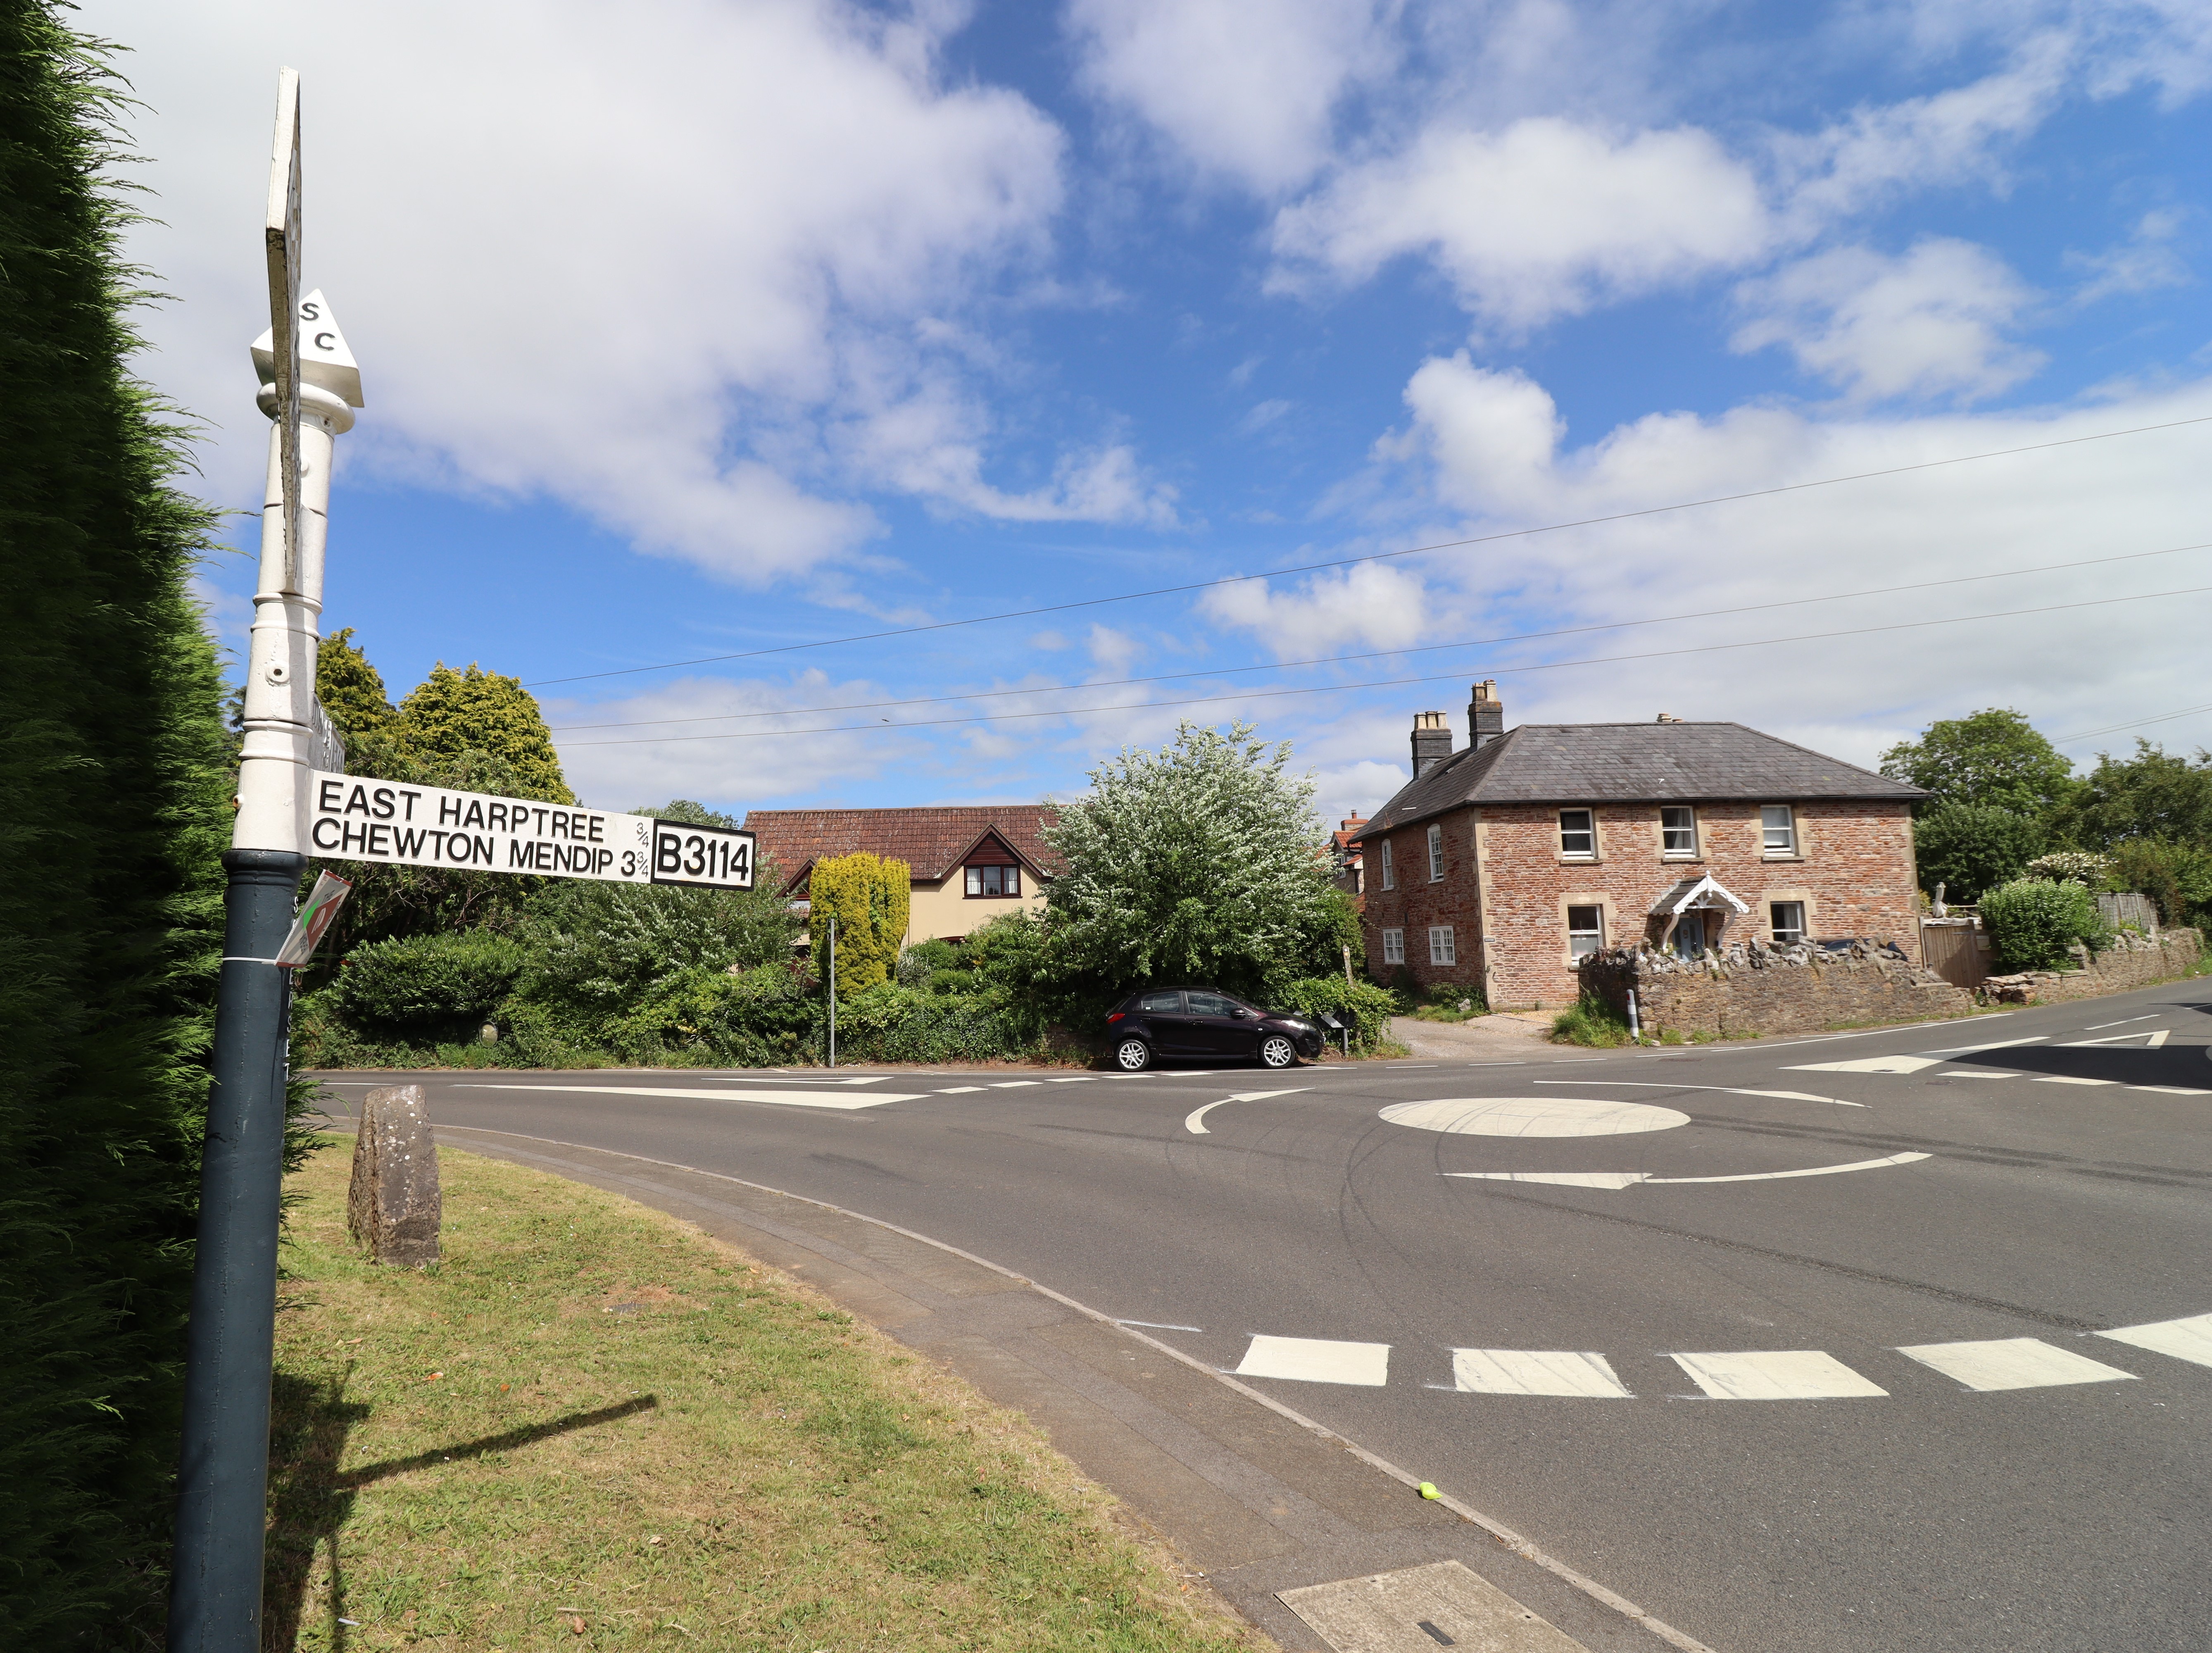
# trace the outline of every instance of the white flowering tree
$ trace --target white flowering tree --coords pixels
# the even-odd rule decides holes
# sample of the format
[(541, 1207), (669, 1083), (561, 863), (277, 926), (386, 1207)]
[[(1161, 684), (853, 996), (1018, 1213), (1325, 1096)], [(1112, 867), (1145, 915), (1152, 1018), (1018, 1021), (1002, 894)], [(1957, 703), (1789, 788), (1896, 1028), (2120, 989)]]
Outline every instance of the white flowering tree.
[(1249, 994), (1335, 963), (1340, 939), (1358, 940), (1350, 904), (1332, 883), (1327, 836), (1313, 809), (1311, 781), (1286, 772), (1291, 748), (1255, 739), (1250, 726), (1239, 724), (1226, 732), (1185, 723), (1170, 744), (1156, 752), (1126, 749), (1091, 773), (1091, 794), (1064, 807), (1046, 837), (1066, 863), (1048, 893), (1048, 927), (1060, 971), (1109, 992), (1153, 982), (1200, 982)]

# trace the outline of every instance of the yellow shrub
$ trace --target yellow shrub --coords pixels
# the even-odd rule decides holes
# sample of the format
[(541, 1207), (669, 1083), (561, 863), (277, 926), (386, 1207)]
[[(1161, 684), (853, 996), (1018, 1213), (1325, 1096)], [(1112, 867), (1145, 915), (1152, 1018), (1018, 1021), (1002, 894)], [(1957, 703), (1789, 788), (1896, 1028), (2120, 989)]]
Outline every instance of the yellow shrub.
[(816, 861), (809, 878), (810, 930), (817, 975), (827, 975), (829, 962), (829, 926), (832, 916), (836, 920), (836, 985), (842, 998), (888, 981), (894, 970), (909, 918), (911, 869), (908, 863), (863, 851)]

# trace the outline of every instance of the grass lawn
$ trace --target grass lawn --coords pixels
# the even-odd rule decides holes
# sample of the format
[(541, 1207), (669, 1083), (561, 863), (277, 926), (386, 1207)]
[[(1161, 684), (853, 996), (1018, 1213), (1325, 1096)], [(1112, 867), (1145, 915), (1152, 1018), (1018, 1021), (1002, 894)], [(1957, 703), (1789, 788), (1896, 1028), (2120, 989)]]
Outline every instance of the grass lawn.
[(739, 1649), (796, 1653), (883, 1649), (1250, 1650), (1271, 1646), (1182, 1582), (1175, 1562), (1021, 1419), (791, 1281), (665, 1215), (599, 1191), (500, 1162), (444, 1150), (444, 1261), (420, 1272), (369, 1266), (343, 1232), (350, 1137), (339, 1137), (295, 1179), (276, 1382), (265, 1649)]

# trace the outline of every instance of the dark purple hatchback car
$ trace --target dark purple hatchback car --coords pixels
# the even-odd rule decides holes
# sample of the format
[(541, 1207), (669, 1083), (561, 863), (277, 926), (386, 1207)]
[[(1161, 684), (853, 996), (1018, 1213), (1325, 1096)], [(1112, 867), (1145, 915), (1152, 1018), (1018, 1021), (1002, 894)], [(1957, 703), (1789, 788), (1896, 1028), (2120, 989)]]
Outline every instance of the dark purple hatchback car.
[(1261, 1009), (1216, 989), (1193, 987), (1147, 989), (1131, 994), (1108, 1017), (1112, 1060), (1123, 1072), (1141, 1072), (1159, 1058), (1255, 1060), (1265, 1067), (1279, 1069), (1320, 1058), (1324, 1035), (1313, 1021)]

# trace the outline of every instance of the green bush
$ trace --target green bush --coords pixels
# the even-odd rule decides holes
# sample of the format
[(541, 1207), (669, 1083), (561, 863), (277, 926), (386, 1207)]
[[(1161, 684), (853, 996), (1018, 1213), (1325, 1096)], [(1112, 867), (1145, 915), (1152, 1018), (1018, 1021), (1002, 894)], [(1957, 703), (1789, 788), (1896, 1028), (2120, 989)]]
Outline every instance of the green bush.
[(2094, 894), (2081, 883), (2021, 878), (1985, 893), (1978, 905), (1982, 923), (1990, 939), (1996, 965), (2002, 970), (2046, 969), (2063, 963), (2076, 941), (2095, 948), (2107, 939)]
[(1946, 802), (1916, 821), (1913, 832), (1920, 886), (1932, 896), (1938, 884), (1944, 885), (1947, 902), (1972, 902), (1981, 893), (2021, 876), (2023, 866), (2045, 847), (2045, 830), (2036, 820), (1997, 805)]
[(529, 956), (519, 990), (580, 1028), (623, 1015), (658, 983), (692, 969), (725, 970), (733, 963), (744, 970), (787, 963), (799, 925), (781, 894), (771, 862), (758, 872), (751, 892), (582, 881), (560, 883), (544, 895), (520, 933)]
[[(1310, 1018), (1326, 1012), (1350, 1026), (1352, 1048), (1355, 1054), (1372, 1054), (1378, 1042), (1388, 1036), (1389, 1018), (1397, 1012), (1395, 1001), (1390, 992), (1367, 982), (1347, 983), (1340, 975), (1297, 979), (1284, 984), (1268, 994), (1268, 1007)], [(1337, 1043), (1335, 1036), (1329, 1036), (1332, 1048)]]
[(2111, 881), (2117, 889), (2142, 892), (2156, 905), (2161, 922), (2170, 926), (2201, 925), (2212, 913), (2212, 852), (2198, 846), (2148, 838), (2134, 838), (2113, 846)]
[(1573, 1006), (1555, 1018), (1550, 1036), (1553, 1042), (1593, 1048), (1610, 1048), (1623, 1045), (1629, 1042), (1629, 1026), (1624, 1015), (1603, 1000), (1586, 995)]
[(481, 1024), (513, 989), (526, 963), (523, 947), (514, 940), (489, 931), (472, 930), (392, 939), (356, 948), (348, 956), (327, 993), (328, 1003), (356, 1027), (370, 1032), (453, 1036)]

